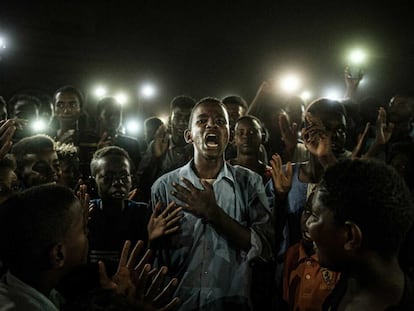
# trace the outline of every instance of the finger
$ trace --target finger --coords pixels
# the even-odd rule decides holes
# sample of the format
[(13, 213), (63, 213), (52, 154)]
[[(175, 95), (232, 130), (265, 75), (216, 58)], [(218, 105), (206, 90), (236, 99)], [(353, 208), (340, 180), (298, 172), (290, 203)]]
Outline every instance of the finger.
[(172, 185), (176, 190), (177, 192), (186, 193), (184, 194), (189, 194), (191, 193), (190, 190), (179, 184), (175, 182), (173, 182)]
[(144, 244), (144, 243), (142, 240), (138, 240), (133, 249), (126, 265), (126, 266), (129, 270), (133, 266), (136, 261), (137, 258)]
[(141, 259), (139, 263), (135, 266), (134, 270), (140, 273), (143, 268), (144, 268), (145, 264), (148, 264), (149, 260), (151, 256), (152, 252), (150, 249), (147, 249), (147, 250), (144, 255)]
[(293, 182), (292, 181), (293, 173), (293, 169), (292, 164), (289, 160), (289, 162), (287, 162), (286, 167), (286, 176), (289, 183)]
[(157, 310), (161, 311), (165, 311), (174, 310), (180, 303), (180, 299), (177, 297), (175, 297), (172, 301), (165, 306), (161, 308), (157, 309)]
[[(164, 304), (168, 301), (175, 290), (178, 284), (178, 279), (174, 278), (170, 280), (170, 281), (157, 296), (154, 300), (154, 302), (156, 305), (160, 305)], [(178, 299), (178, 297), (177, 297), (172, 300), (177, 299)], [(164, 308), (168, 306), (169, 304), (167, 304)], [(161, 310), (165, 310), (167, 309), (163, 309)]]
[(180, 227), (181, 226), (176, 226), (170, 229), (165, 230), (165, 235), (171, 234), (176, 232), (179, 231)]
[(188, 188), (188, 189), (191, 193), (196, 192), (200, 191), (187, 179), (183, 177), (180, 178), (180, 179)]
[[(213, 185), (207, 181), (203, 179), (200, 179), (201, 184), (202, 184), (204, 192), (205, 191), (213, 191)], [(199, 189), (198, 191), (200, 191)]]
[(168, 217), (167, 216), (171, 211), (175, 212), (172, 210), (176, 207), (176, 203), (177, 202), (174, 201), (170, 202), (164, 210), (160, 215), (160, 216), (164, 217)]
[(159, 270), (155, 277), (154, 277), (153, 281), (147, 291), (146, 295), (149, 299), (153, 300), (158, 294), (159, 289), (164, 280), (167, 273), (168, 269), (166, 266), (162, 266)]
[(143, 302), (145, 295), (145, 290), (147, 286), (147, 281), (149, 276), (149, 272), (151, 269), (151, 265), (146, 263), (142, 270), (133, 281), (133, 282), (136, 287), (136, 294), (139, 300)]
[(183, 214), (179, 215), (177, 214), (183, 210), (182, 206), (178, 207), (173, 211), (166, 217), (165, 218), (166, 223), (167, 221), (167, 225), (173, 220), (171, 219), (175, 219), (177, 217), (182, 218)]
[(108, 278), (106, 271), (106, 268), (104, 263), (102, 261), (98, 261), (99, 280), (100, 282), (101, 287), (105, 289), (113, 289), (117, 286)]
[(128, 240), (126, 240), (123, 247), (120, 258), (118, 268), (118, 272), (120, 268), (126, 266), (128, 258), (128, 255), (130, 247), (131, 242)]

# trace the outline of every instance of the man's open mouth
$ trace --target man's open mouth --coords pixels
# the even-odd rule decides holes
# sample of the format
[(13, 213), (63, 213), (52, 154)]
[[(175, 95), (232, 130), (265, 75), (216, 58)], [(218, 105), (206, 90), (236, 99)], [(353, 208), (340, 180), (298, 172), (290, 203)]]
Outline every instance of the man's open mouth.
[(210, 133), (205, 136), (205, 143), (208, 148), (214, 148), (214, 149), (218, 147), (218, 138), (216, 134)]

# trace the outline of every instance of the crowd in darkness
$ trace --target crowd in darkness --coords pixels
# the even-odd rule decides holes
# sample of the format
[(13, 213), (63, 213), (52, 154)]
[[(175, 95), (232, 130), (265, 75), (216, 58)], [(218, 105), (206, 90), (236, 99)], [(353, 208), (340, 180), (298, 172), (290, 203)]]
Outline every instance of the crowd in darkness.
[[(271, 81), (263, 81), (251, 103), (235, 93), (224, 98), (208, 97), (197, 99), (188, 94), (179, 94), (171, 99), (167, 124), (154, 115), (144, 120), (144, 137), (134, 137), (124, 133), (122, 107), (113, 96), (100, 99), (93, 112), (86, 111), (82, 91), (71, 85), (62, 86), (49, 96), (24, 92), (0, 100), (0, 310), (234, 310), (414, 310), (414, 205), (414, 94), (396, 93), (390, 98), (358, 97), (358, 87), (363, 75), (353, 76), (345, 69), (344, 79), (346, 90), (342, 99), (319, 97), (306, 104), (300, 97), (277, 94)], [(43, 132), (34, 134), (30, 125), (41, 116), (48, 123)]]

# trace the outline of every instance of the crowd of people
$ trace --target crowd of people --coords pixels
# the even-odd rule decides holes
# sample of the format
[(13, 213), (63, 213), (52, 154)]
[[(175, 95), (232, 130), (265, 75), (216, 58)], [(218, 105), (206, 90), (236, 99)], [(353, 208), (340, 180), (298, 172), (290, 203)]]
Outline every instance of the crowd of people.
[[(362, 75), (354, 77), (345, 71), (346, 92), (343, 99), (317, 98), (306, 104), (300, 97), (275, 94), (271, 81), (263, 81), (251, 103), (236, 94), (224, 98), (206, 97), (197, 100), (188, 95), (178, 95), (171, 100), (169, 119), (166, 125), (157, 117), (146, 118), (144, 138), (128, 136), (122, 130), (122, 108), (113, 97), (100, 99), (92, 118), (85, 110), (82, 93), (74, 86), (64, 86), (56, 90), (50, 101), (34, 94), (18, 94), (7, 100), (0, 98), (0, 310), (239, 310), (414, 310), (414, 205), (414, 97), (410, 94), (395, 93), (390, 99), (355, 98)], [(33, 134), (28, 124), (40, 115), (50, 120), (43, 134)]]

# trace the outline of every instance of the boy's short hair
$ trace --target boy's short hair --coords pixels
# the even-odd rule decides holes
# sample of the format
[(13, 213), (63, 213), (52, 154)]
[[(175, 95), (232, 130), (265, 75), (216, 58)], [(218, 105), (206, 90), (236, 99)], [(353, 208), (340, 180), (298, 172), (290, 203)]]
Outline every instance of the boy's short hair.
[(345, 159), (327, 168), (321, 181), (319, 187), (321, 204), (334, 212), (335, 219), (338, 224), (342, 224), (346, 221), (351, 221), (360, 227), (363, 233), (363, 247), (374, 251), (384, 258), (388, 259), (397, 254), (400, 246), (406, 234), (413, 224), (414, 214), (410, 193), (402, 177), (390, 166), (377, 160)]

